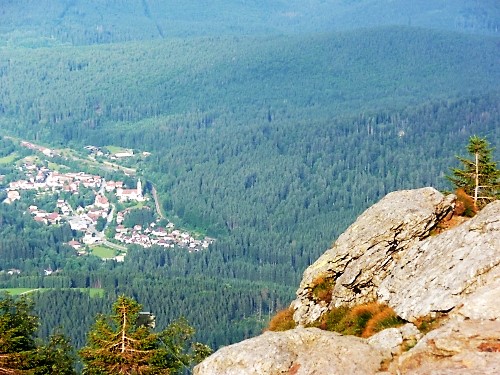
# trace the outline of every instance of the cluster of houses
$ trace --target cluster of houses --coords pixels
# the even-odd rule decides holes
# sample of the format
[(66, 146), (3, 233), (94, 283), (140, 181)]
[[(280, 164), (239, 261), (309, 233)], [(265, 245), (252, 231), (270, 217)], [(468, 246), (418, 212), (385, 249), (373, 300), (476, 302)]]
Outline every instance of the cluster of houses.
[(121, 224), (120, 213), (117, 216), (117, 224), (115, 238), (119, 242), (127, 244), (136, 244), (147, 248), (155, 245), (167, 248), (171, 248), (178, 246), (187, 248), (189, 252), (197, 252), (208, 248), (213, 241), (210, 237), (202, 240), (196, 239), (189, 233), (174, 229), (174, 223), (169, 223), (165, 228), (159, 226), (154, 222), (143, 228), (141, 225), (136, 225), (132, 228), (128, 228)]
[(43, 153), (45, 156), (52, 157), (59, 155), (56, 151), (42, 146), (36, 145), (30, 142), (25, 141), (21, 141), (20, 144), (23, 147), (36, 151)]
[[(81, 172), (72, 172), (62, 173), (55, 171), (43, 166), (39, 167), (34, 164), (25, 164), (18, 169), (25, 172), (26, 179), (10, 182), (7, 191), (7, 195), (8, 203), (21, 198), (19, 190), (36, 190), (39, 192), (51, 192), (62, 191), (76, 194), (81, 186), (92, 189), (100, 189), (101, 187), (107, 192), (114, 192), (119, 200), (123, 202), (131, 200), (140, 201), (144, 200), (142, 193), (142, 186), (139, 179), (136, 189), (125, 189), (122, 181), (105, 181), (101, 176), (88, 174)], [(103, 195), (99, 199), (104, 201)]]
[[(67, 222), (73, 230), (84, 232), (81, 242), (74, 240), (69, 243), (80, 255), (85, 254), (85, 245), (90, 245), (104, 241), (102, 235), (96, 235), (95, 226), (100, 218), (106, 219), (110, 223), (113, 219), (113, 211), (106, 194), (114, 194), (120, 202), (135, 201), (139, 202), (145, 200), (142, 191), (142, 185), (139, 178), (135, 189), (126, 189), (122, 181), (107, 181), (100, 176), (77, 172), (62, 173), (53, 171), (46, 167), (26, 163), (19, 169), (25, 173), (25, 179), (11, 182), (7, 188), (7, 199), (3, 202), (10, 203), (21, 198), (20, 190), (35, 190), (39, 193), (67, 192), (77, 194), (81, 185), (94, 190), (95, 198), (93, 204), (87, 206), (74, 209), (63, 199), (57, 199), (55, 212), (47, 212), (34, 205), (29, 206), (29, 211), (36, 221), (49, 225)], [(170, 223), (164, 228), (160, 227), (154, 222), (143, 228), (139, 225), (132, 228), (126, 228), (123, 223), (127, 210), (116, 213), (116, 231), (115, 240), (124, 244), (135, 244), (145, 247), (156, 245), (168, 248), (178, 245), (186, 248), (191, 252), (206, 249), (214, 241), (208, 238), (201, 240), (196, 239), (188, 233), (174, 229), (174, 224)]]
[(77, 193), (81, 184), (84, 187), (95, 189), (101, 187), (103, 180), (100, 176), (87, 174), (82, 172), (74, 172), (62, 173), (51, 170), (47, 167), (26, 163), (18, 169), (25, 173), (26, 179), (10, 182), (6, 192), (19, 192), (19, 190), (36, 190), (40, 192), (47, 192), (64, 191), (72, 193)]

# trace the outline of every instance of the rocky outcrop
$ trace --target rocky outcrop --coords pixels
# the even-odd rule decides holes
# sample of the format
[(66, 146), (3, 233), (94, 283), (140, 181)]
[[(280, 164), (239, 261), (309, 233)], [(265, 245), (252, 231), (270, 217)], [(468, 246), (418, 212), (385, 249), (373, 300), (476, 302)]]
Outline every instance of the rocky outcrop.
[(414, 346), (417, 342), (423, 336), (416, 326), (410, 323), (409, 323), (399, 327), (386, 329), (374, 335), (367, 340), (368, 343), (378, 351), (382, 352), (385, 360), (392, 359), (393, 357), (401, 354), (405, 348)]
[(384, 358), (383, 354), (371, 346), (363, 339), (351, 336), (343, 336), (337, 333), (324, 331), (314, 328), (300, 328), (283, 332), (267, 332), (257, 337), (221, 349), (194, 368), (193, 375), (281, 375), (285, 374), (294, 375), (334, 375), (355, 374), (363, 375), (377, 373)]
[[(419, 375), (472, 374), (500, 374), (500, 201), (490, 203), (473, 218), (438, 234), (430, 232), (453, 208), (454, 196), (445, 196), (430, 187), (411, 191), (397, 192), (390, 194), (362, 214), (320, 259), (306, 270), (295, 300), (291, 305), (295, 310), (294, 318), (299, 324), (298, 328), (284, 332), (267, 332), (260, 336), (219, 350), (195, 368), (195, 374), (364, 374), (368, 375), (397, 374)], [(434, 320), (435, 328), (425, 334), (418, 331), (414, 324), (408, 323), (400, 327), (386, 329), (367, 339), (346, 336), (301, 326), (319, 318), (323, 312), (335, 306), (363, 303), (374, 300), (389, 304), (402, 319), (416, 322), (424, 318)], [(320, 299), (314, 288), (326, 279), (329, 289), (328, 298)]]
[(388, 276), (398, 261), (411, 246), (428, 236), (432, 228), (453, 209), (454, 196), (445, 196), (433, 188), (424, 188), (415, 190), (401, 191), (390, 193), (379, 202), (368, 209), (340, 236), (331, 249), (327, 250), (316, 262), (306, 269), (295, 300), (292, 305), (295, 311), (294, 318), (300, 325), (316, 321), (329, 306), (322, 301), (316, 301), (312, 292), (319, 278), (330, 278), (334, 283), (331, 306), (352, 305), (375, 300), (378, 289), (383, 280)]
[(390, 373), (410, 375), (495, 375), (500, 373), (500, 325), (499, 321), (479, 320), (462, 320), (454, 319), (427, 334), (416, 346), (397, 359), (390, 367)]
[[(494, 271), (484, 276), (484, 285), (472, 292), (461, 301), (461, 306), (448, 315), (444, 323), (424, 336), (413, 348), (396, 359), (390, 366), (391, 373), (398, 373), (410, 375), (446, 374), (455, 375), (491, 375), (500, 373), (500, 270), (497, 266)], [(500, 247), (496, 250), (500, 252)]]
[(464, 298), (487, 280), (489, 271), (497, 272), (500, 264), (500, 200), (487, 206), (475, 217), (459, 226), (415, 244), (403, 254), (392, 271), (381, 283), (377, 292), (377, 300), (385, 302), (394, 309), (399, 316), (406, 320), (411, 321), (434, 312), (448, 312), (457, 306), (464, 303)]

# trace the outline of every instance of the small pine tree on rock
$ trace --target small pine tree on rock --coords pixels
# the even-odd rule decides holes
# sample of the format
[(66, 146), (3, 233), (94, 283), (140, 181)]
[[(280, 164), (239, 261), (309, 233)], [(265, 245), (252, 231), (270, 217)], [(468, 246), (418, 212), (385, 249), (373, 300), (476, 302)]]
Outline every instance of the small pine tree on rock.
[(457, 156), (457, 159), (463, 164), (462, 168), (451, 168), (452, 175), (446, 177), (452, 182), (456, 189), (461, 189), (468, 195), (472, 197), (475, 205), (479, 208), (481, 208), (488, 203), (500, 197), (500, 171), (497, 167), (496, 162), (492, 160), (492, 153), (493, 149), (489, 147), (487, 140), (476, 136), (472, 136), (467, 147), (467, 151), (472, 155), (472, 159)]

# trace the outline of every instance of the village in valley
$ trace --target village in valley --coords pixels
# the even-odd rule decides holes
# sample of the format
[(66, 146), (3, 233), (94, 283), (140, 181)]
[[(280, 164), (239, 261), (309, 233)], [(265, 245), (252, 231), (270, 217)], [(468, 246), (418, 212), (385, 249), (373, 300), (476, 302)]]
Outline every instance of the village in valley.
[[(207, 237), (201, 239), (188, 232), (176, 228), (172, 222), (162, 217), (158, 202), (154, 201), (156, 197), (145, 192), (141, 178), (128, 178), (129, 182), (134, 181), (136, 186), (126, 186), (124, 182), (119, 180), (107, 180), (101, 176), (80, 171), (58, 171), (52, 168), (50, 163), (30, 162), (29, 159), (17, 166), (17, 172), (22, 178), (9, 182), (6, 188), (6, 198), (3, 204), (9, 204), (25, 198), (30, 199), (29, 212), (35, 221), (49, 225), (61, 225), (67, 223), (77, 236), (67, 244), (75, 249), (75, 254), (82, 256), (87, 254), (97, 246), (110, 249), (113, 256), (107, 258), (122, 262), (126, 254), (127, 245), (138, 245), (145, 248), (156, 246), (167, 248), (181, 248), (191, 252), (197, 252), (208, 248), (214, 240)], [(90, 158), (98, 156), (113, 160), (130, 157), (134, 154), (129, 150), (114, 154), (104, 154), (97, 146), (85, 146)], [(57, 151), (22, 141), (20, 145), (50, 158), (58, 155)], [(151, 220), (131, 225), (127, 217), (135, 210), (151, 211), (148, 216)], [(41, 200), (47, 202), (41, 207), (35, 203)]]

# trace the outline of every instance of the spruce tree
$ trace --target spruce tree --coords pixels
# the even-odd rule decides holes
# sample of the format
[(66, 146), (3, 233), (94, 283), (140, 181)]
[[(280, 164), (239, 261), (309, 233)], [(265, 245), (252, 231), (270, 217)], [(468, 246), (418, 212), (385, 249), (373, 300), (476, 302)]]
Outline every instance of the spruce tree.
[(475, 205), (479, 208), (481, 208), (488, 203), (500, 197), (500, 171), (497, 167), (496, 162), (492, 160), (492, 149), (485, 138), (481, 138), (477, 136), (472, 136), (466, 149), (472, 156), (471, 160), (457, 155), (457, 159), (463, 164), (463, 168), (452, 168), (452, 175), (447, 177), (454, 185), (458, 189), (462, 189), (467, 194), (472, 197)]
[(38, 326), (38, 318), (30, 313), (32, 306), (24, 296), (15, 301), (10, 295), (4, 294), (0, 300), (0, 374), (22, 374), (22, 370), (29, 369), (29, 363), (35, 354), (36, 346), (33, 335)]
[(137, 325), (137, 319), (142, 306), (132, 299), (124, 296), (119, 296), (113, 307), (114, 314), (110, 316), (99, 316), (93, 328), (88, 336), (88, 344), (79, 353), (85, 365), (83, 373), (89, 375), (123, 374), (138, 375), (161, 374), (173, 374), (201, 359), (200, 354), (208, 355), (209, 351), (206, 346), (197, 343), (193, 345), (193, 350), (187, 351), (185, 346), (194, 331), (178, 330), (171, 327), (177, 327), (179, 323), (175, 323), (165, 330), (156, 334), (149, 325)]
[(19, 375), (23, 374), (38, 375), (47, 375), (51, 374), (62, 375), (71, 375), (75, 374), (73, 367), (74, 359), (71, 346), (66, 338), (59, 334), (52, 335), (46, 345), (34, 339), (34, 335), (38, 327), (39, 318), (31, 312), (33, 307), (32, 303), (24, 295), (16, 299), (6, 293), (0, 296), (0, 374)]

